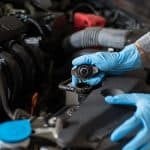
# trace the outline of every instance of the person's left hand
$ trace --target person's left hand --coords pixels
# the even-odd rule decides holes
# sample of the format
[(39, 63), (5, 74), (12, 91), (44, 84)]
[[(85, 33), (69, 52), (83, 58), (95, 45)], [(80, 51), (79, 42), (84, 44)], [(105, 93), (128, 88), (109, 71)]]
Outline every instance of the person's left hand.
[(131, 94), (123, 94), (115, 96), (109, 96), (105, 97), (105, 101), (110, 104), (119, 104), (136, 106), (136, 111), (132, 117), (126, 121), (112, 133), (111, 138), (112, 141), (117, 141), (121, 139), (138, 127), (141, 125), (144, 127), (137, 133), (137, 134), (128, 144), (123, 147), (123, 150), (150, 150), (150, 94), (138, 94), (135, 93)]

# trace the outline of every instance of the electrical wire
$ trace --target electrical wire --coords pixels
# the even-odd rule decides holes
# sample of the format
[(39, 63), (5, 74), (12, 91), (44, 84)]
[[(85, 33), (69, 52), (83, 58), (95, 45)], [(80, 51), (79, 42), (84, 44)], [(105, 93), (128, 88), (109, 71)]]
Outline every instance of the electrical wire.
[(27, 20), (27, 21), (35, 26), (43, 37), (44, 35), (44, 34), (43, 30), (39, 24), (37, 23), (38, 22), (33, 19), (29, 17)]

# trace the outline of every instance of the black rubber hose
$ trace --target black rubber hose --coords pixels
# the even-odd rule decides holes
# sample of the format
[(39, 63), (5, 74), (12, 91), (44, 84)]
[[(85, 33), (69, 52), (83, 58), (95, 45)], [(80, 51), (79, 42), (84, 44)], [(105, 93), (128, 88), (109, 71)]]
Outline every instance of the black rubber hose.
[(67, 49), (71, 51), (70, 49), (87, 48), (98, 46), (113, 48), (117, 48), (120, 49), (124, 47), (126, 43), (126, 39), (129, 32), (128, 30), (116, 29), (107, 28), (95, 27), (91, 27), (77, 32), (73, 34), (65, 39), (63, 45), (64, 49)]
[(13, 120), (14, 119), (13, 114), (13, 113), (10, 108), (8, 104), (8, 95), (6, 91), (7, 87), (6, 89), (5, 83), (5, 79), (4, 75), (2, 71), (2, 67), (0, 65), (0, 95), (2, 106), (5, 112), (9, 118)]

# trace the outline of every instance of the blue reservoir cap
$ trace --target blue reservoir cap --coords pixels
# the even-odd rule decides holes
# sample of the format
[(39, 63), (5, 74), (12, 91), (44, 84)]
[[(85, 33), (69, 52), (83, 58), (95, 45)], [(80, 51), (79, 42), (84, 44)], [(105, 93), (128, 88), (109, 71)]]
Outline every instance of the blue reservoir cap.
[(1, 124), (0, 125), (0, 140), (7, 143), (15, 143), (23, 141), (29, 138), (32, 132), (32, 130), (31, 125), (29, 120), (14, 120), (16, 121), (11, 121), (5, 122)]

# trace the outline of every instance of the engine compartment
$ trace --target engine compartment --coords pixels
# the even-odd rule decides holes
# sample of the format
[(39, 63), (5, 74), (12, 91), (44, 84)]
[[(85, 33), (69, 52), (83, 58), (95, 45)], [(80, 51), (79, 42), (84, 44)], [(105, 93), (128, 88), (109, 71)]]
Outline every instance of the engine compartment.
[[(150, 93), (149, 78), (149, 73), (148, 69), (135, 71), (119, 76), (106, 77), (104, 81), (99, 85), (95, 87), (89, 87), (86, 85), (80, 85), (76, 88), (72, 87), (69, 79), (71, 76), (72, 59), (79, 56), (100, 51), (120, 51), (124, 46), (133, 42), (145, 33), (149, 31), (149, 24), (148, 19), (142, 18), (115, 5), (115, 1), (106, 2), (101, 0), (89, 1), (84, 2), (77, 0), (73, 1), (65, 0), (60, 1), (54, 0), (2, 0), (0, 3), (0, 84), (0, 93), (1, 97), (0, 108), (1, 115), (0, 120), (1, 123), (9, 120), (24, 119), (30, 119), (32, 123), (33, 133), (30, 139), (30, 145), (25, 149), (34, 150), (38, 149), (57, 150), (71, 150), (90, 149), (99, 150), (120, 149), (123, 143), (131, 138), (130, 136), (124, 141), (114, 144), (109, 139), (110, 134), (114, 128), (134, 112), (135, 108), (127, 109), (123, 107), (105, 105), (104, 97), (108, 95), (116, 95), (120, 93), (143, 92)], [(90, 40), (96, 38), (98, 33), (102, 35), (102, 39), (93, 44)], [(105, 33), (105, 28), (109, 28), (111, 32)], [(88, 37), (88, 41), (84, 40)], [(82, 32), (84, 36), (81, 36)], [(22, 149), (20, 146), (18, 149)]]

